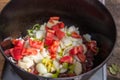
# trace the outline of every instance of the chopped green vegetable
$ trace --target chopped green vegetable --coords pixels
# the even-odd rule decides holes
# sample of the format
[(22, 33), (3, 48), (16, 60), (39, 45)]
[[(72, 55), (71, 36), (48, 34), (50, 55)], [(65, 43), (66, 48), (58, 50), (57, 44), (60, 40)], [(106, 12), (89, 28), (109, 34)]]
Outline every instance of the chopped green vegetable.
[(59, 56), (63, 56), (63, 51), (62, 49), (59, 53)]
[(33, 27), (34, 30), (39, 30), (40, 28), (40, 24), (35, 24)]
[(68, 69), (68, 63), (63, 63), (63, 68)]
[(53, 78), (57, 78), (59, 76), (57, 74), (53, 74), (52, 77)]
[(56, 73), (55, 72), (52, 76), (52, 78), (58, 78), (58, 76), (60, 72), (61, 71), (57, 70)]
[(74, 72), (75, 65), (73, 64), (69, 66), (69, 71), (67, 72), (71, 73), (75, 73)]
[(68, 31), (67, 34), (66, 32), (67, 36), (71, 36), (71, 35)]
[(27, 30), (29, 36), (33, 36), (33, 30), (29, 29), (30, 30)]
[(32, 29), (28, 29), (27, 31), (29, 36), (33, 37), (34, 33), (34, 31), (39, 30), (40, 29), (40, 25), (39, 24), (35, 24)]

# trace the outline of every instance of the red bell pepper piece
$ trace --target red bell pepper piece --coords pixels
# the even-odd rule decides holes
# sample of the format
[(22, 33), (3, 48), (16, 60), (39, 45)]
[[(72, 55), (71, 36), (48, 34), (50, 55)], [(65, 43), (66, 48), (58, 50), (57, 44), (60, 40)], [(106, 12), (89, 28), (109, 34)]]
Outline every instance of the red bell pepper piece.
[(17, 46), (18, 47), (23, 47), (23, 42), (21, 40), (13, 39), (12, 42), (15, 47)]
[(80, 60), (81, 62), (85, 62), (86, 58), (86, 56), (82, 53), (78, 53), (77, 56)]
[(33, 40), (29, 39), (29, 43), (31, 47), (40, 49), (41, 51), (43, 49), (44, 45), (45, 44), (41, 41), (37, 40)]
[(71, 35), (73, 38), (81, 38), (81, 37), (78, 33), (74, 32), (72, 32)]
[(55, 24), (57, 25), (52, 26), (52, 29), (55, 31), (60, 30), (59, 25)]
[(83, 52), (83, 46), (81, 44), (80, 46), (76, 46), (69, 51), (69, 54), (75, 56), (73, 55), (77, 55), (78, 59), (79, 58), (81, 62), (84, 62), (86, 59), (86, 57)]
[(64, 28), (64, 23), (62, 22), (58, 23), (56, 25), (52, 26), (52, 28), (54, 31), (61, 30), (59, 29)]
[(71, 63), (69, 64), (73, 63), (73, 58), (70, 56), (64, 56), (60, 59), (60, 63)]
[(57, 57), (56, 53), (51, 53), (50, 57), (51, 55), (51, 59), (56, 59), (56, 55)]
[(61, 18), (59, 17), (55, 16), (57, 17), (50, 17), (50, 20), (59, 20)]
[(77, 46), (73, 48), (69, 51), (70, 56), (71, 55), (76, 55), (78, 53), (78, 49)]
[(11, 48), (10, 51), (11, 56), (16, 60), (18, 60), (22, 58), (24, 56), (21, 55), (22, 49), (21, 47), (13, 47), (15, 48)]
[(65, 36), (65, 33), (60, 30), (57, 30), (56, 33), (57, 38), (60, 40)]
[(69, 52), (70, 55), (75, 55), (79, 53), (83, 53), (83, 46), (79, 45), (81, 46), (76, 46), (72, 48)]
[(45, 44), (47, 46), (53, 45), (52, 44), (54, 39), (55, 31), (53, 30), (47, 29), (46, 31)]
[(46, 37), (53, 38), (55, 34), (55, 31), (53, 30), (48, 29), (46, 32)]
[(55, 19), (57, 21), (61, 18), (59, 17), (50, 17), (49, 21), (47, 21), (54, 24)]
[(34, 48), (24, 48), (22, 51), (22, 55), (25, 55), (23, 56), (28, 55), (36, 55), (37, 54), (37, 50)]
[(36, 75), (37, 74), (38, 76), (39, 73), (36, 69), (35, 67), (34, 70), (32, 73)]
[(56, 52), (58, 48), (59, 44), (59, 41), (54, 41), (52, 45), (47, 47), (49, 48), (48, 49), (50, 53), (52, 59), (56, 58)]
[(63, 22), (59, 22), (61, 23), (58, 23), (58, 25), (60, 29), (65, 27), (65, 24)]
[(83, 46), (81, 45), (77, 47), (78, 51), (78, 53), (83, 53), (84, 51)]
[(50, 28), (46, 26), (45, 28), (46, 32), (49, 30), (50, 30)]
[(53, 41), (53, 39), (51, 38), (46, 37), (45, 40), (45, 45), (48, 46), (52, 45)]
[(96, 41), (93, 40), (87, 43), (88, 49), (90, 49), (92, 52), (97, 53), (97, 45)]

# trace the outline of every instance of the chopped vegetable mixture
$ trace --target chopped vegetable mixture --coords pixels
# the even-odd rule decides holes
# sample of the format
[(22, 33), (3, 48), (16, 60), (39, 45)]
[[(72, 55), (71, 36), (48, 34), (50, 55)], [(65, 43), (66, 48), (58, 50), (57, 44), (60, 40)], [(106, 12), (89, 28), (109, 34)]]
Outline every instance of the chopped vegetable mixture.
[(11, 41), (12, 47), (8, 49), (5, 50), (5, 54), (9, 57), (9, 59), (21, 68), (33, 74), (46, 77), (58, 78), (59, 77), (67, 77), (72, 76), (79, 75), (92, 69), (93, 65), (94, 55), (96, 55), (98, 52), (97, 42), (96, 41), (91, 39), (91, 35), (88, 34), (80, 35), (78, 28), (73, 25), (74, 26), (68, 26), (63, 23), (65, 22), (60, 21), (60, 18), (58, 17), (50, 17), (50, 19), (45, 23), (41, 25), (39, 24), (35, 24), (33, 27), (33, 28), (27, 30), (28, 34), (24, 37), (16, 38), (17, 39), (12, 38)]

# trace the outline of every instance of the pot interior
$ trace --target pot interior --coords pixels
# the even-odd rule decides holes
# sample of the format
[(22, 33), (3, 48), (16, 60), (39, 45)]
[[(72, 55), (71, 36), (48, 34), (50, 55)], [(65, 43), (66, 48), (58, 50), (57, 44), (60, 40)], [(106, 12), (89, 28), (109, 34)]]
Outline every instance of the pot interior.
[[(49, 17), (54, 16), (59, 16), (61, 21), (65, 22), (66, 25), (71, 26), (69, 25), (74, 25), (77, 27), (79, 27), (79, 30), (81, 34), (87, 33), (93, 36), (91, 37), (96, 40), (98, 42), (99, 52), (94, 61), (94, 67), (98, 66), (103, 63), (102, 62), (106, 60), (111, 53), (113, 47), (115, 43), (116, 37), (116, 30), (113, 19), (107, 9), (101, 4), (98, 1), (94, 0), (75, 0), (77, 1), (71, 0), (59, 0), (61, 1), (55, 0), (32, 0), (12, 0), (3, 10), (0, 16), (0, 42), (2, 42), (5, 38), (10, 37), (15, 37), (15, 38), (26, 35), (26, 30), (30, 28), (36, 23), (38, 23), (43, 24), (43, 23), (48, 21)], [(5, 47), (1, 48), (3, 49), (7, 48)], [(2, 53), (3, 55), (5, 54), (3, 53)]]

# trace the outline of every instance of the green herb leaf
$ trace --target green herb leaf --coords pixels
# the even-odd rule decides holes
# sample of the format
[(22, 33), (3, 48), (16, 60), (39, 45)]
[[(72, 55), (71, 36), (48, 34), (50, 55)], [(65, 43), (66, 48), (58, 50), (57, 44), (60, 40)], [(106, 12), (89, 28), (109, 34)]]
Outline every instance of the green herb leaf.
[(115, 70), (113, 71), (119, 72), (118, 66), (116, 64), (112, 64), (111, 67)]
[(109, 70), (112, 75), (116, 75), (118, 73), (111, 67), (109, 67)]
[(33, 30), (29, 29), (30, 30), (27, 30), (29, 36), (33, 36)]

